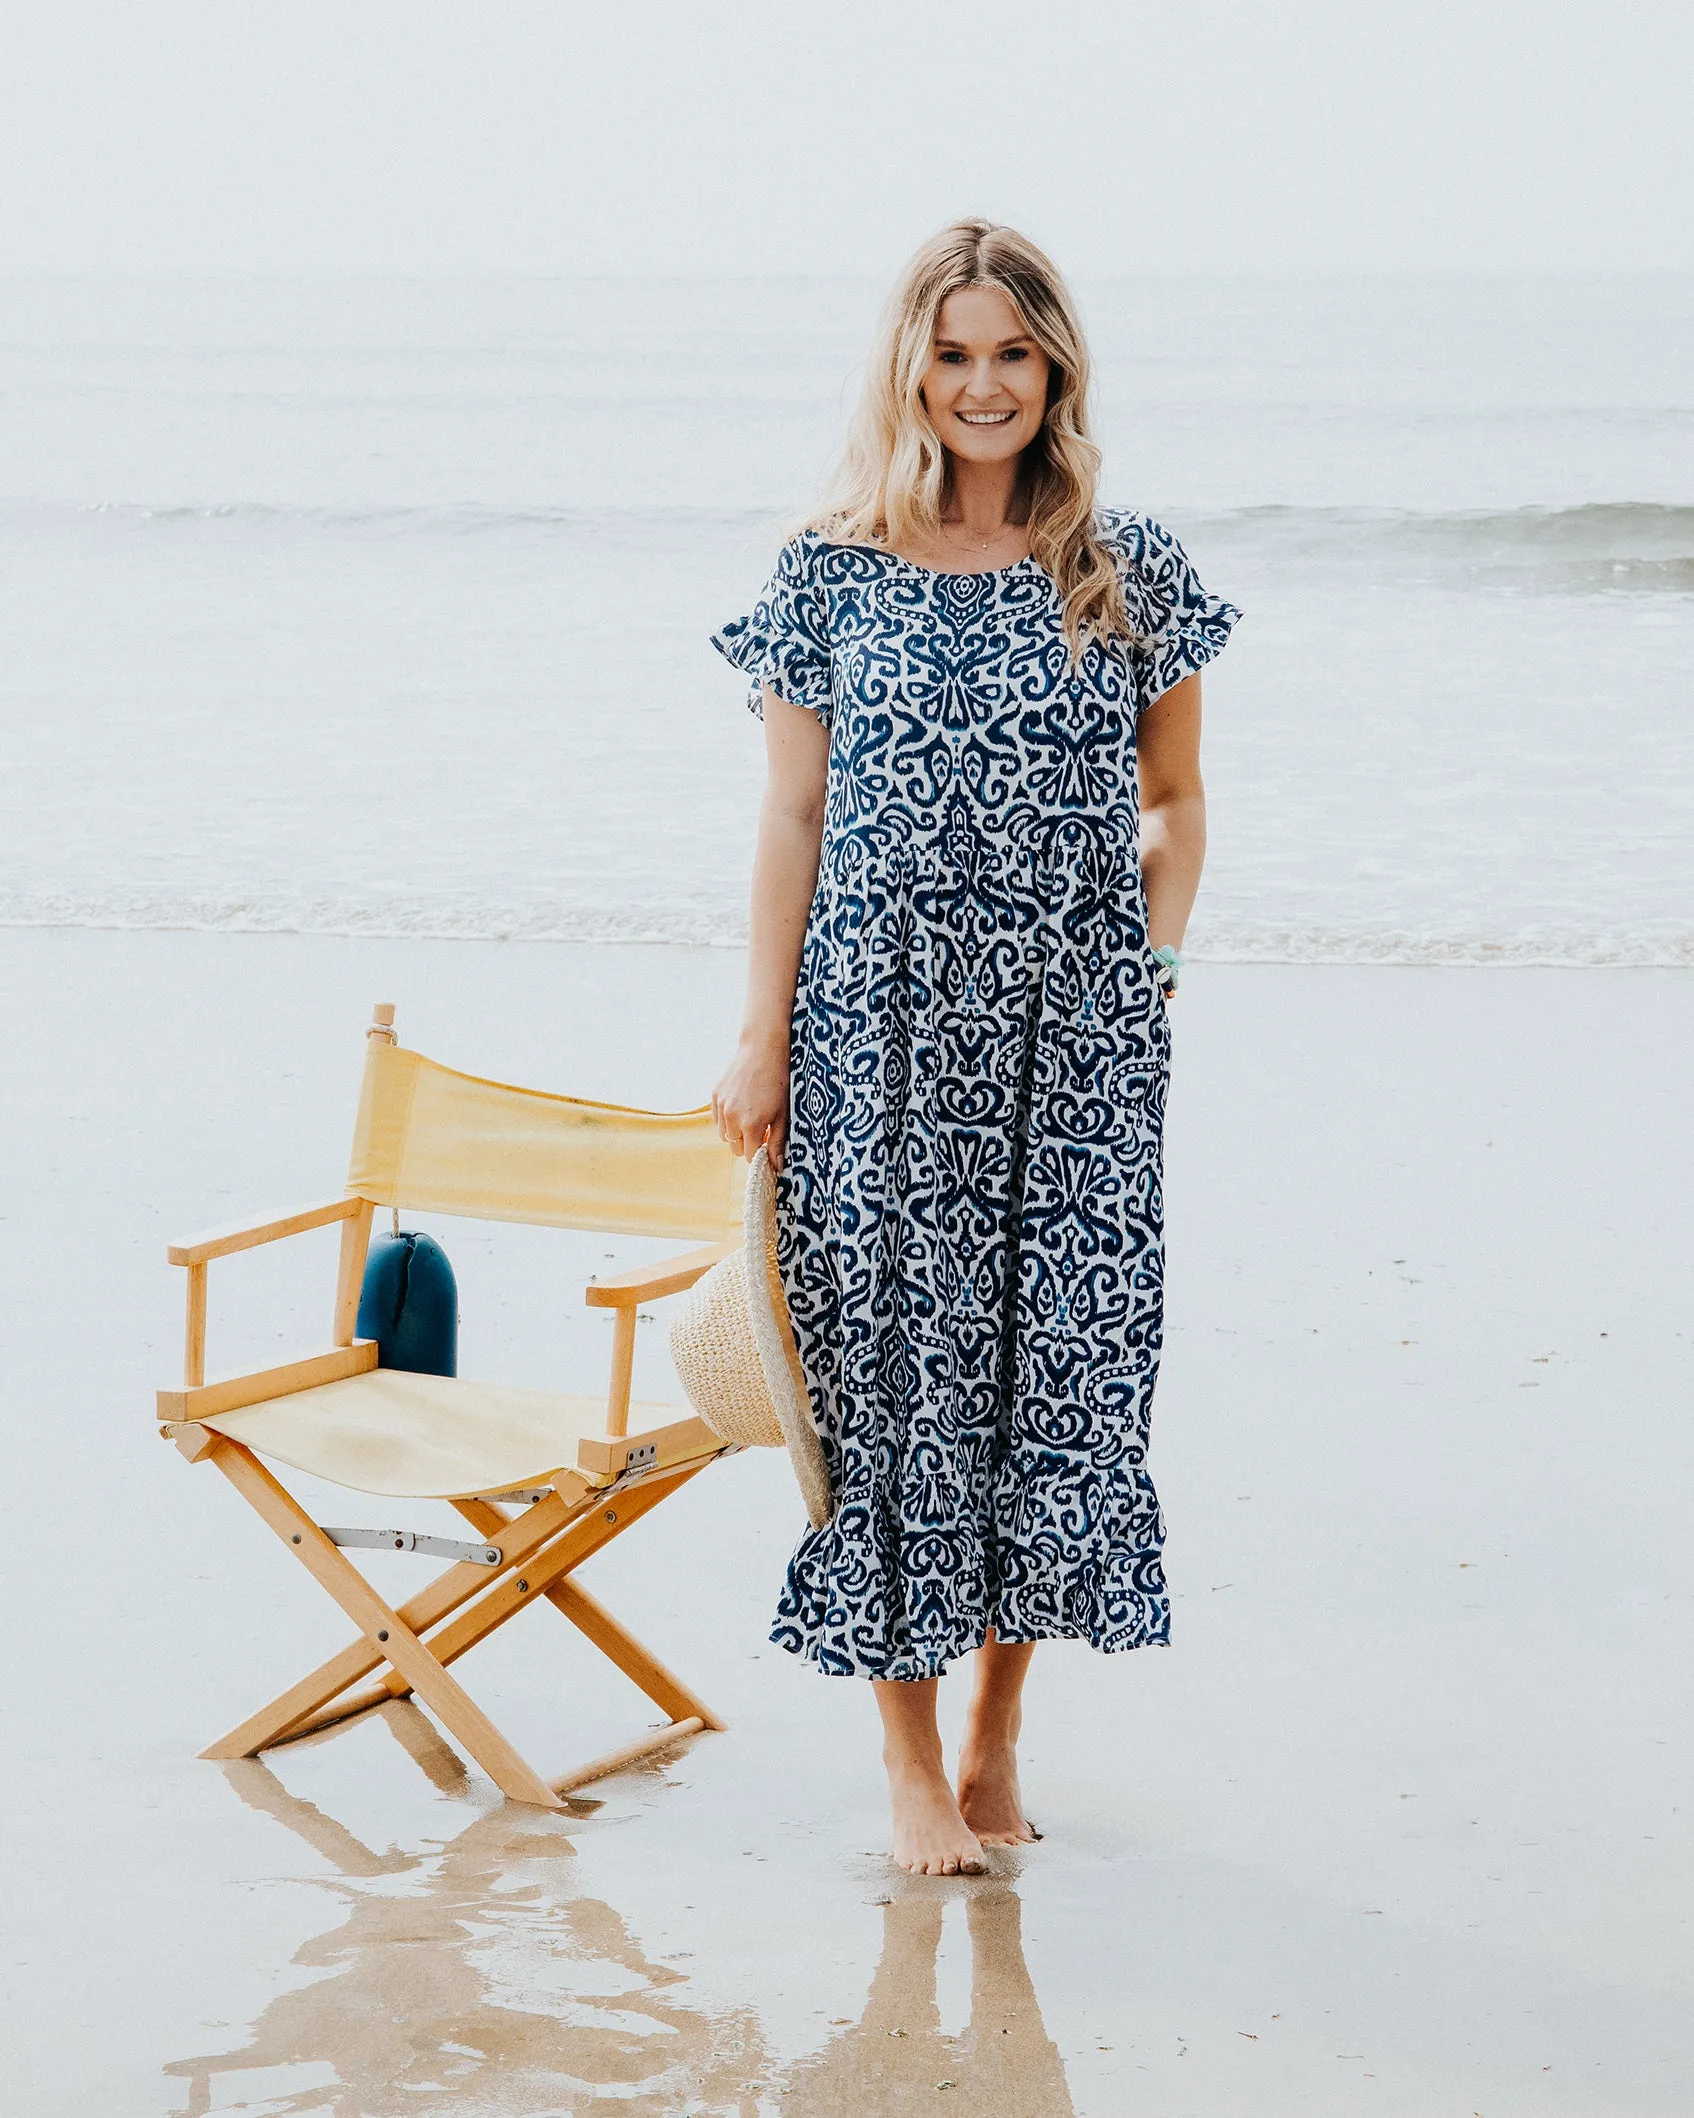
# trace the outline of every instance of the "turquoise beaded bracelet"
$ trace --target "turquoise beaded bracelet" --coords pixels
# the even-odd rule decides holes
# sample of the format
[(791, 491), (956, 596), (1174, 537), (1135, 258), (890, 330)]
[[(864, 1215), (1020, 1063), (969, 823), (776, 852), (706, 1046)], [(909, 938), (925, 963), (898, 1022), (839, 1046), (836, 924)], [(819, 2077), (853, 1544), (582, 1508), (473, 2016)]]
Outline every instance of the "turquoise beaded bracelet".
[(1168, 944), (1152, 951), (1154, 959), (1162, 968), (1159, 984), (1167, 997), (1174, 995), (1178, 987), (1180, 971), (1184, 961), (1181, 951)]

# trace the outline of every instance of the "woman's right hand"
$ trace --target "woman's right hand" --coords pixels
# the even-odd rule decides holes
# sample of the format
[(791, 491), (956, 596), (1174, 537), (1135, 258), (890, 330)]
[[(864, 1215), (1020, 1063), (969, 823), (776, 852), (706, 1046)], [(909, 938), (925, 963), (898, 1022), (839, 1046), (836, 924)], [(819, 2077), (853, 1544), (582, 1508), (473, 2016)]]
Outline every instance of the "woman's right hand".
[(763, 1144), (773, 1169), (780, 1169), (789, 1111), (789, 1048), (787, 1036), (760, 1038), (744, 1033), (736, 1054), (713, 1093), (712, 1110), (720, 1135), (737, 1155), (750, 1159)]

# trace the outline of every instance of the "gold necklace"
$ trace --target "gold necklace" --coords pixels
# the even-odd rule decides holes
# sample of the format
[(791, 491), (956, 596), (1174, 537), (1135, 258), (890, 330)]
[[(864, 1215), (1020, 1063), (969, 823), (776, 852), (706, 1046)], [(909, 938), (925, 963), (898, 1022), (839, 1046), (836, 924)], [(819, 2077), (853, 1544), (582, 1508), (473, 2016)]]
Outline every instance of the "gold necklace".
[[(966, 535), (961, 539), (979, 551), (985, 552), (992, 548), (994, 544), (1004, 538), (1007, 531), (1013, 525), (1004, 523), (995, 536), (979, 540)], [(943, 528), (951, 531), (955, 526), (944, 523)]]

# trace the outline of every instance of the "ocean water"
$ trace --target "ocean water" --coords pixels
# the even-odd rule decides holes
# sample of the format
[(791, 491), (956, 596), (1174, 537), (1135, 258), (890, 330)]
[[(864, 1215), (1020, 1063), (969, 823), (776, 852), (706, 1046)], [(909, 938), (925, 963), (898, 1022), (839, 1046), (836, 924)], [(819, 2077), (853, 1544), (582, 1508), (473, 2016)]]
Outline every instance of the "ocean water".
[[(836, 446), (879, 292), (858, 282), (134, 282), (0, 283), (0, 923), (732, 941), (740, 937), (761, 768), (760, 733), (705, 636), (749, 600)], [(1158, 513), (1247, 617), (1206, 681), (1212, 850), (1191, 944), (1210, 958), (1694, 964), (1694, 282), (1224, 282), (1177, 278), (1081, 286), (1099, 367), (1106, 498)]]

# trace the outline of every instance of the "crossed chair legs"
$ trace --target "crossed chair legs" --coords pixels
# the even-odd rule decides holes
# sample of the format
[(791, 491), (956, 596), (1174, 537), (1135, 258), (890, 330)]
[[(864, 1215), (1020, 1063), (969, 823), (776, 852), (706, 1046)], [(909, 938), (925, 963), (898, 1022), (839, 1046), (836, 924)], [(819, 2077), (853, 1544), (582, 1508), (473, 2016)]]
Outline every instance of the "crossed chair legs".
[[(391, 1699), (417, 1695), (510, 1800), (560, 1809), (564, 1792), (700, 1731), (726, 1725), (571, 1577), (573, 1570), (703, 1469), (711, 1457), (594, 1489), (570, 1473), (516, 1517), (486, 1499), (457, 1500), (456, 1509), (501, 1552), (498, 1566), (458, 1562), (398, 1608), (389, 1606), (265, 1465), (248, 1448), (203, 1428), (178, 1440), (186, 1455), (211, 1460), (358, 1626), (361, 1637), (201, 1753), (219, 1760), (249, 1757)], [(543, 1600), (553, 1604), (669, 1717), (669, 1726), (549, 1783), (534, 1771), (456, 1681), (447, 1666), (526, 1607)], [(390, 1673), (362, 1691), (349, 1689), (386, 1663)]]

